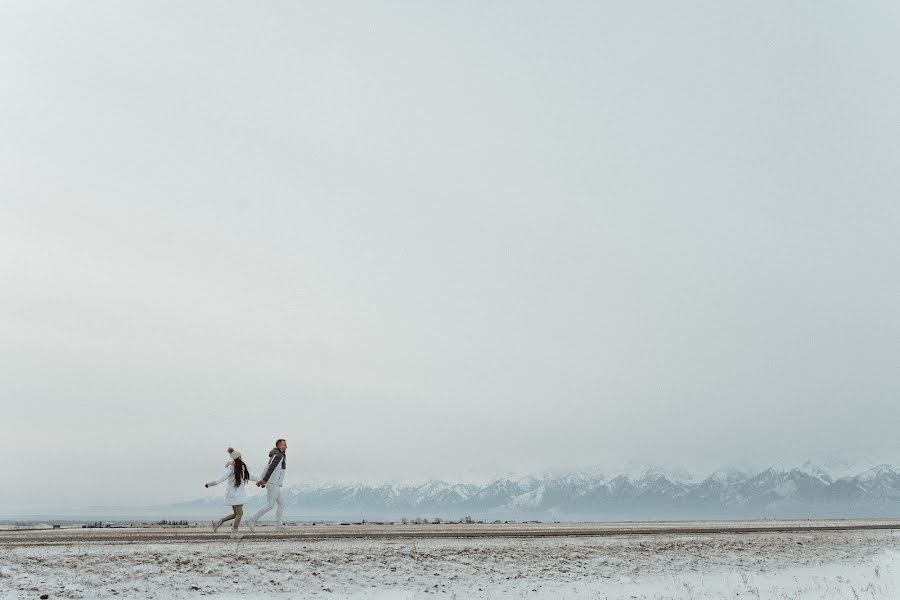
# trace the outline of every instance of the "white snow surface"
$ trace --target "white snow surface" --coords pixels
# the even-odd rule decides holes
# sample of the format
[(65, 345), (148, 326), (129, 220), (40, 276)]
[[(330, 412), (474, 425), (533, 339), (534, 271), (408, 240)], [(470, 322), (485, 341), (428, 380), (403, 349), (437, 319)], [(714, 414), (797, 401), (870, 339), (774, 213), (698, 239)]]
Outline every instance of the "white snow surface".
[(435, 595), (448, 598), (555, 598), (700, 600), (717, 598), (824, 599), (867, 598), (876, 600), (900, 597), (900, 531), (885, 530), (824, 532), (590, 537), (368, 540), (364, 539), (201, 541), (174, 543), (89, 543), (0, 545), (0, 598), (36, 597), (45, 593), (51, 598), (193, 598), (200, 595), (228, 598), (330, 597), (381, 600), (398, 600)]

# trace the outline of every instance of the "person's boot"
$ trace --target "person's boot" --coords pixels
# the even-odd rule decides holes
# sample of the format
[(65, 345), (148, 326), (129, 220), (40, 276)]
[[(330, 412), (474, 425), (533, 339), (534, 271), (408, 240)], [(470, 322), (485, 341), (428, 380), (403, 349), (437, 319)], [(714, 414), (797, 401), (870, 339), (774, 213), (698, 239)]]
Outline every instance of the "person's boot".
[(220, 519), (218, 520), (214, 520), (211, 522), (212, 530), (214, 533), (218, 531), (217, 530), (222, 524), (224, 522)]
[(240, 539), (244, 536), (238, 530), (234, 529), (233, 528), (229, 536), (233, 539)]
[(251, 518), (244, 522), (247, 527), (251, 532), (252, 533), (256, 533), (256, 528), (255, 530), (256, 522)]

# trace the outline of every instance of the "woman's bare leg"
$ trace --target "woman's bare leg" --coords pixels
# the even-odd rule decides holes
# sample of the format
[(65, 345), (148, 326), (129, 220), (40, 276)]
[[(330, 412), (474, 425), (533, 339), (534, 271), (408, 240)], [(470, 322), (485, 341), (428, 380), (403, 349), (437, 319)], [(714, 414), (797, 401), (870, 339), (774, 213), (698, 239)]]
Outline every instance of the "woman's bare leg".
[(217, 520), (212, 521), (211, 525), (214, 532), (225, 522), (235, 518), (234, 507), (233, 509), (233, 513), (230, 515)]

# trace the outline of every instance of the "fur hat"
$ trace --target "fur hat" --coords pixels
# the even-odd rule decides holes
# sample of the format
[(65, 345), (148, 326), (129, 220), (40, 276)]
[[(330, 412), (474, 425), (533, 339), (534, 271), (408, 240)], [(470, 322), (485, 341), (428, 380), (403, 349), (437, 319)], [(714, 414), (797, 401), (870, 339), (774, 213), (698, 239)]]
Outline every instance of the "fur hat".
[(237, 459), (241, 457), (241, 453), (237, 451), (234, 448), (230, 447), (227, 450), (227, 451), (231, 459)]

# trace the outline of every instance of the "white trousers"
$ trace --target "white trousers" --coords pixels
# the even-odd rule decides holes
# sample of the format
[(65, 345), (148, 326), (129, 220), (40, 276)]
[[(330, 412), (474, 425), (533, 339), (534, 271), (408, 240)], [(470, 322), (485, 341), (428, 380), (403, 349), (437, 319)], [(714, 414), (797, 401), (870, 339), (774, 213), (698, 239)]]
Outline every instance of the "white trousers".
[(258, 521), (263, 515), (277, 505), (275, 523), (277, 527), (283, 525), (284, 501), (280, 485), (270, 483), (266, 485), (267, 495), (267, 504), (254, 514), (252, 518), (254, 522)]

